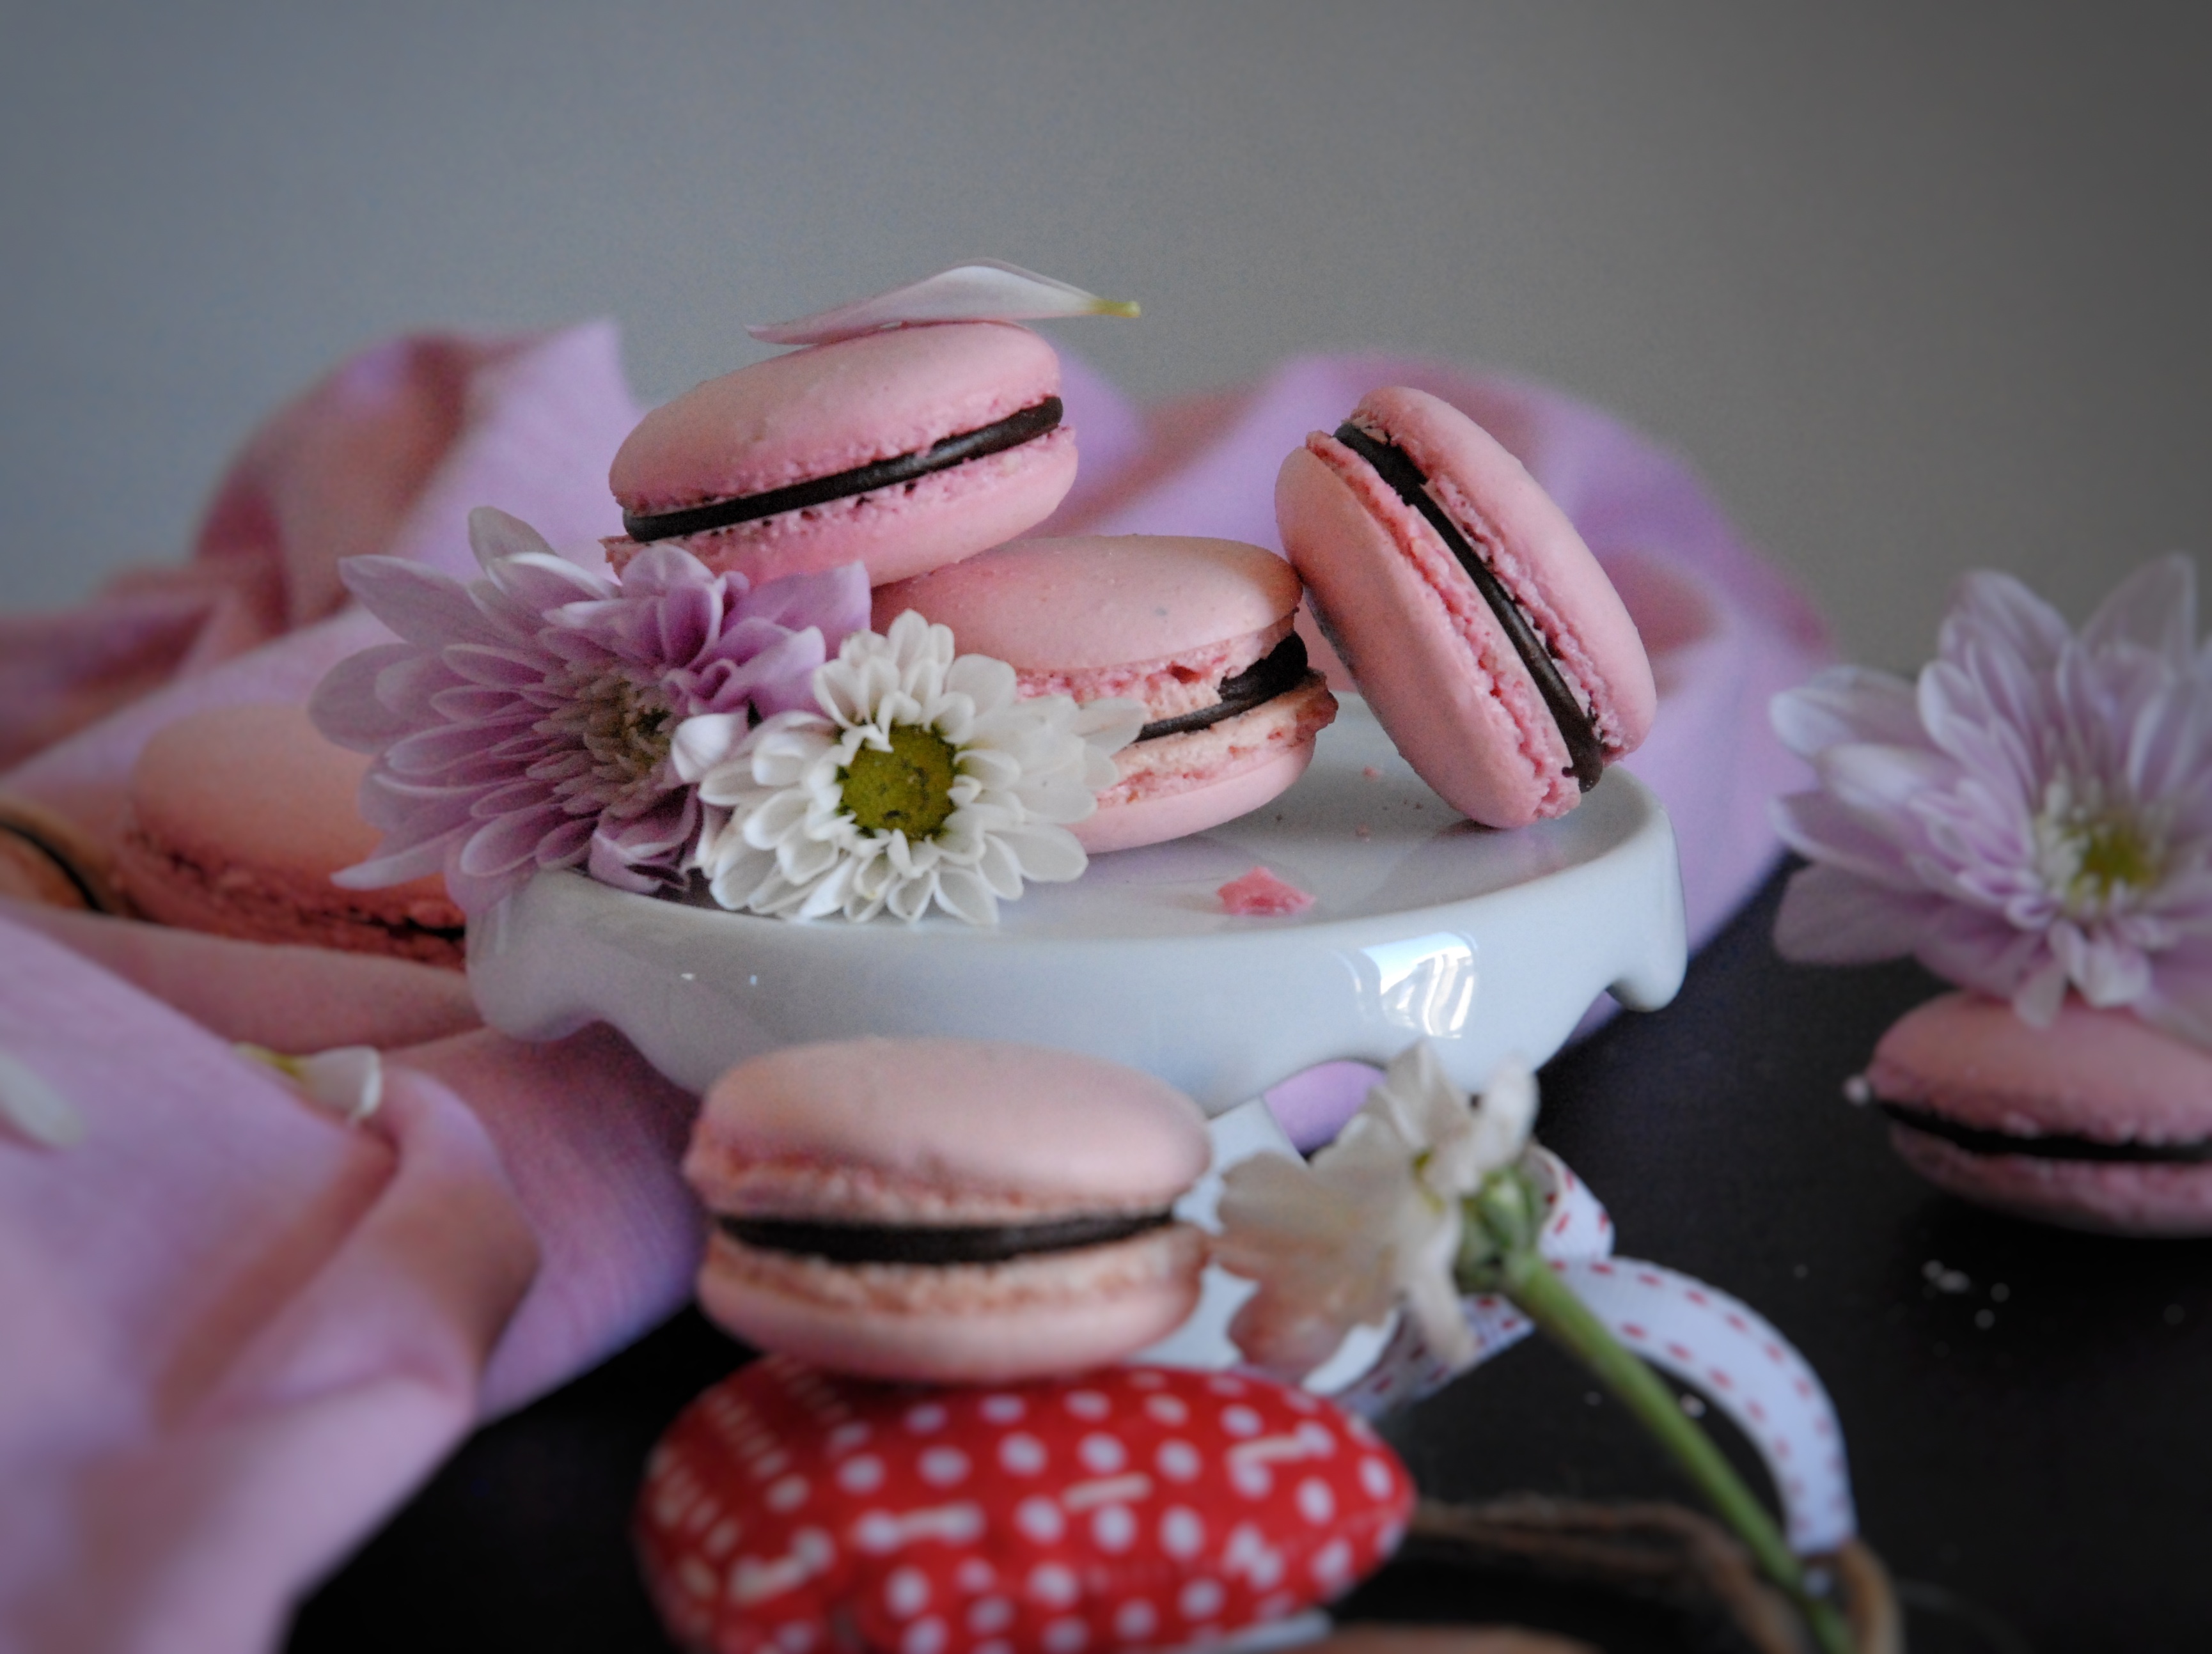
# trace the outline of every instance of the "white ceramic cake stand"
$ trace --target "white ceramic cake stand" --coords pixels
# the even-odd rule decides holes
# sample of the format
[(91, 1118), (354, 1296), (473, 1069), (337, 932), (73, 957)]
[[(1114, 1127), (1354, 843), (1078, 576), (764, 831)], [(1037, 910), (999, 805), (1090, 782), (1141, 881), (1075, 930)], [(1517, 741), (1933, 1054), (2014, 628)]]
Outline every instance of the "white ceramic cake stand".
[[(572, 872), (544, 874), (469, 928), (469, 978), (488, 1022), (525, 1039), (552, 1039), (600, 1019), (617, 1027), (673, 1082), (699, 1092), (732, 1063), (782, 1045), (869, 1034), (987, 1036), (1088, 1051), (1150, 1070), (1218, 1112), (1325, 1060), (1386, 1061), (1421, 1036), (1436, 1041), (1456, 1081), (1475, 1089), (1509, 1053), (1540, 1063), (1560, 1046), (1601, 991), (1636, 1009), (1656, 1009), (1674, 997), (1686, 966), (1685, 929), (1673, 830), (1654, 795), (1617, 767), (1565, 819), (1507, 833), (1467, 823), (1413, 775), (1358, 697), (1349, 695), (1304, 778), (1269, 807), (1200, 836), (1098, 857), (1075, 883), (1030, 887), (988, 930), (951, 920), (790, 923), (619, 892)], [(1214, 893), (1258, 863), (1317, 899), (1302, 916), (1232, 918)]]

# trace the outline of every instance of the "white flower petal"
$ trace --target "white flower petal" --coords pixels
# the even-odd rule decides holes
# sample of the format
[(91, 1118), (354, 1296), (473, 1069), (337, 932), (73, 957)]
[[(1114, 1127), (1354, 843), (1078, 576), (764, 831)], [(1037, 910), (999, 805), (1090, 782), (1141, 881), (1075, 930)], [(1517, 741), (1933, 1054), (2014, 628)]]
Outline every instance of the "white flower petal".
[(535, 530), (518, 518), (492, 506), (477, 506), (470, 512), (466, 524), (471, 551), (479, 565), (489, 573), (500, 559), (534, 553), (551, 554), (552, 548)]
[(971, 320), (1018, 321), (1098, 314), (1135, 317), (1139, 308), (1133, 302), (1102, 299), (1082, 289), (1000, 261), (981, 260), (952, 268), (915, 283), (787, 322), (746, 327), (751, 337), (770, 343), (793, 345), (827, 343), (901, 324)]
[(1102, 698), (1079, 706), (1072, 729), (1096, 753), (1108, 756), (1133, 742), (1148, 718), (1144, 703), (1129, 698)]
[(30, 1142), (50, 1148), (67, 1148), (82, 1141), (85, 1134), (85, 1120), (76, 1106), (59, 1089), (12, 1053), (0, 1049), (0, 1119)]
[(1063, 829), (1044, 823), (1032, 823), (994, 835), (1018, 862), (1024, 878), (1034, 882), (1066, 882), (1079, 877), (1087, 867), (1087, 856), (1079, 840)]
[(356, 1124), (370, 1118), (380, 1106), (385, 1088), (380, 1052), (373, 1047), (356, 1045), (334, 1048), (292, 1058), (292, 1070), (306, 1096)]
[(1480, 1188), (1486, 1176), (1517, 1162), (1526, 1151), (1535, 1107), (1535, 1081), (1522, 1063), (1503, 1063), (1480, 1104), (1474, 1106), (1452, 1081), (1436, 1049), (1423, 1041), (1398, 1054), (1340, 1136), (1303, 1167), (1268, 1155), (1239, 1163), (1225, 1173), (1214, 1258), (1223, 1268), (1258, 1282), (1258, 1289), (1232, 1323), (1230, 1334), (1249, 1360), (1287, 1376), (1298, 1376), (1330, 1354), (1354, 1324), (1373, 1324), (1401, 1305), (1439, 1356), (1462, 1365), (1474, 1357), (1453, 1275), (1464, 1198)]
[(678, 775), (686, 783), (696, 785), (719, 767), (732, 761), (749, 733), (746, 718), (742, 714), (700, 714), (679, 723), (671, 740), (670, 760)]
[(939, 869), (935, 888), (936, 900), (945, 911), (971, 924), (989, 925), (997, 923), (996, 896), (986, 881), (971, 868), (949, 867)]

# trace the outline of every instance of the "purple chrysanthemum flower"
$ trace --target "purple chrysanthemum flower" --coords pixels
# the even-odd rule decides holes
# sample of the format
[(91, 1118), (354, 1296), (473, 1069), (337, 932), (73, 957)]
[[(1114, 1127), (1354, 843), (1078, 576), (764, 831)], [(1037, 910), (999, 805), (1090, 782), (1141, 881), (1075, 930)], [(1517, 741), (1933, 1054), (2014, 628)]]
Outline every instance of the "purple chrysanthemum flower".
[[(344, 659), (319, 685), (309, 708), (315, 724), (335, 742), (376, 755), (362, 785), (362, 812), (384, 835), (375, 857), (337, 875), (349, 888), (374, 888), (441, 871), (456, 903), (480, 913), (540, 869), (586, 865), (593, 878), (641, 893), (679, 881), (701, 820), (696, 792), (678, 778), (668, 757), (677, 727), (696, 715), (741, 713), (763, 718), (812, 704), (811, 676), (847, 633), (867, 627), (870, 593), (859, 565), (750, 588), (742, 575), (715, 573), (680, 548), (651, 547), (631, 563), (618, 583), (560, 558), (526, 524), (486, 507), (471, 514), (471, 540), (485, 578), (465, 585), (416, 564), (380, 555), (349, 559), (340, 572), (349, 591), (403, 639)], [(746, 717), (720, 721), (742, 734)]]
[(2173, 556), (2142, 569), (2112, 593), (2079, 634), (2016, 580), (1994, 573), (1968, 576), (1942, 627), (1938, 656), (1911, 685), (1885, 674), (1840, 667), (1775, 699), (1773, 723), (1786, 743), (1814, 764), (1821, 788), (1777, 801), (1776, 824), (1787, 844), (1815, 863), (1792, 877), (1777, 923), (1776, 946), (1788, 959), (1851, 964), (1911, 954), (1948, 980), (2009, 1000), (2026, 1021), (2047, 1025), (2070, 989), (2095, 1007), (2126, 1007), (2147, 1021), (2203, 1045), (2212, 1045), (2212, 654), (2197, 645), (2193, 566)]

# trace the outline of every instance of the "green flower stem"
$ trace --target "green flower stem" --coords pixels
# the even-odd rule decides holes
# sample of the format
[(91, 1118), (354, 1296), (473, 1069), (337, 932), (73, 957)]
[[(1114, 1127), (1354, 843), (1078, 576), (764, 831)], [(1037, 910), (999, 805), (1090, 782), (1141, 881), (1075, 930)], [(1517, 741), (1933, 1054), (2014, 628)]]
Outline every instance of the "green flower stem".
[(1708, 1502), (1740, 1537), (1765, 1574), (1795, 1601), (1825, 1654), (1853, 1654), (1855, 1640), (1837, 1605), (1809, 1593), (1802, 1567), (1768, 1512), (1741, 1481), (1708, 1436), (1685, 1415), (1676, 1397), (1645, 1363), (1618, 1342), (1601, 1321), (1551, 1269), (1533, 1245), (1529, 1194), (1515, 1172), (1486, 1186), (1471, 1204), (1502, 1246), (1483, 1271), (1534, 1324), (1578, 1359), (1630, 1411), (1671, 1456)]

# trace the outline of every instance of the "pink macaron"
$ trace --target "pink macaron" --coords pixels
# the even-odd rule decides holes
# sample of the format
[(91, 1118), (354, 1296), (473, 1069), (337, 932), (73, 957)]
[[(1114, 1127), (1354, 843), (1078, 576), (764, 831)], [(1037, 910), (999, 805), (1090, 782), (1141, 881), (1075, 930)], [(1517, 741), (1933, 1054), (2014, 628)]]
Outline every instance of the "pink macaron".
[(1253, 1377), (1139, 1366), (993, 1388), (927, 1390), (830, 1376), (778, 1355), (753, 1364), (702, 1394), (673, 1423), (651, 1453), (634, 1521), (639, 1554), (652, 1597), (680, 1647), (736, 1654), (1073, 1654), (1206, 1646), (1339, 1596), (1389, 1556), (1405, 1532), (1414, 1496), (1405, 1467), (1366, 1426), (1311, 1395)]
[(2136, 1235), (2212, 1235), (2212, 1053), (2155, 1030), (2124, 1010), (2098, 1010), (2070, 999), (2046, 1028), (2030, 1027), (2001, 1000), (1953, 992), (1915, 1009), (1882, 1036), (1863, 1082), (1890, 1120), (1893, 1145), (1911, 1166), (1946, 1191), (1983, 1205), (2069, 1227)]
[(609, 482), (624, 513), (626, 535), (605, 542), (617, 571), (646, 543), (677, 543), (716, 570), (739, 572), (757, 583), (860, 560), (875, 585), (935, 568), (1018, 536), (1050, 514), (1073, 482), (1077, 465), (1073, 432), (1061, 422), (1059, 359), (1036, 333), (1008, 323), (970, 322), (898, 327), (791, 352), (709, 381), (648, 414), (617, 451)]
[(1171, 1206), (1210, 1164), (1210, 1138), (1195, 1103), (1147, 1075), (1096, 1058), (1001, 1042), (927, 1039), (857, 1040), (784, 1048), (730, 1069), (708, 1090), (683, 1169), (716, 1222), (697, 1290), (709, 1318), (760, 1348), (789, 1353), (824, 1368), (891, 1378), (991, 1382), (1085, 1369), (1131, 1354), (1172, 1331), (1195, 1306), (1205, 1245), (1200, 1232), (1172, 1218)]
[(1097, 812), (1070, 830), (1092, 852), (1156, 843), (1202, 831), (1259, 808), (1291, 785), (1310, 761), (1316, 735), (1334, 718), (1337, 705), (1321, 675), (1310, 670), (1293, 625), (1303, 588), (1295, 569), (1272, 552), (1238, 542), (1195, 537), (1133, 536), (1022, 541), (874, 593), (877, 630), (908, 609), (951, 628), (959, 651), (1000, 658), (1014, 667), (1022, 694), (1064, 694), (1080, 702), (1119, 696), (1143, 703), (1147, 720), (1136, 741), (1116, 754), (1118, 780), (1101, 796)]
[(124, 895), (140, 913), (160, 923), (251, 941), (327, 947), (461, 968), (464, 962), (464, 917), (435, 875), (373, 891), (340, 888), (331, 875), (371, 857), (379, 833), (359, 817), (356, 799), (368, 759), (331, 744), (313, 728), (304, 710), (290, 705), (255, 704), (204, 710), (156, 731), (142, 751), (132, 772), (113, 873)]
[(0, 794), (0, 896), (47, 906), (112, 913), (123, 911), (110, 876), (111, 856), (73, 822), (27, 800)]
[(1276, 514), (1286, 549), (1309, 587), (1318, 620), (1393, 741), (1422, 779), (1456, 809), (1492, 827), (1511, 828), (1564, 814), (1595, 783), (1603, 766), (1636, 748), (1650, 728), (1657, 701), (1650, 662), (1625, 604), (1568, 518), (1510, 453), (1456, 408), (1419, 390), (1393, 386), (1368, 394), (1334, 433), (1316, 433), (1285, 461), (1277, 482)]

